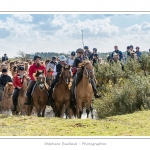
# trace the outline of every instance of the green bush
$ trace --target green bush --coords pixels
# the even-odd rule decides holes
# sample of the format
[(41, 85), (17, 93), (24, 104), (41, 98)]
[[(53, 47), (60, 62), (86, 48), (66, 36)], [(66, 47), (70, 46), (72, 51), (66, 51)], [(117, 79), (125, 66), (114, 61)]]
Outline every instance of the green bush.
[(131, 76), (127, 79), (124, 78), (123, 81), (124, 79), (123, 85), (119, 86), (121, 85), (119, 83), (114, 86), (110, 86), (108, 83), (106, 87), (107, 90), (104, 91), (101, 98), (95, 101), (94, 107), (95, 107), (99, 118), (102, 118), (107, 116), (118, 115), (129, 113), (132, 113), (139, 110), (145, 109), (149, 109), (150, 107), (150, 85), (149, 81), (150, 77), (142, 76), (137, 75), (139, 74), (135, 74), (135, 76)]

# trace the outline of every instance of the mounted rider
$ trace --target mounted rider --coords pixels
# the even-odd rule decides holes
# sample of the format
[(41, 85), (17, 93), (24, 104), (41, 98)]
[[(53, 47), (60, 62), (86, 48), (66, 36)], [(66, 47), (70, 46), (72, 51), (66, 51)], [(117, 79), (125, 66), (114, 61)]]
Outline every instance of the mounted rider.
[(54, 56), (52, 57), (52, 61), (50, 61), (47, 65), (46, 69), (47, 71), (51, 68), (54, 69), (54, 68), (57, 64), (57, 60), (56, 56)]
[(15, 76), (13, 80), (13, 84), (15, 88), (14, 91), (12, 98), (13, 103), (13, 107), (12, 111), (16, 111), (16, 110), (18, 103), (18, 98), (20, 90), (21, 89), (26, 78), (24, 74), (24, 68), (25, 67), (22, 66), (18, 67), (18, 72)]
[[(75, 75), (73, 81), (71, 90), (72, 92), (71, 101), (75, 101), (75, 96), (74, 91), (76, 84), (75, 86), (76, 82), (77, 76), (79, 68), (78, 67), (79, 63), (81, 63), (85, 58), (86, 57), (82, 54), (84, 54), (84, 50), (80, 48), (76, 50), (77, 56), (74, 61), (73, 70), (75, 70), (74, 73), (75, 71)], [(94, 92), (94, 96), (97, 98), (99, 98), (100, 97), (97, 91), (95, 81), (93, 80), (91, 80), (92, 87)]]
[(2, 88), (4, 88), (7, 82), (12, 82), (12, 80), (10, 76), (9, 77), (7, 69), (3, 68), (5, 69), (2, 69), (2, 73), (0, 77), (0, 85), (4, 87)]
[(46, 72), (46, 67), (40, 63), (41, 59), (42, 58), (38, 55), (35, 55), (34, 58), (34, 63), (30, 66), (29, 70), (30, 82), (27, 89), (27, 94), (26, 92), (27, 99), (25, 103), (23, 104), (27, 105), (31, 105), (31, 96), (32, 90), (36, 82), (34, 76), (33, 78), (34, 72), (35, 74), (37, 70), (44, 70), (45, 78), (47, 73)]
[(53, 94), (53, 90), (55, 86), (58, 82), (60, 78), (60, 76), (62, 69), (63, 66), (66, 65), (66, 57), (63, 55), (62, 54), (59, 58), (60, 62), (54, 67), (54, 71), (52, 75), (56, 77), (55, 78), (52, 83), (51, 86), (49, 94), (50, 93), (49, 105), (50, 105), (53, 99), (52, 94)]

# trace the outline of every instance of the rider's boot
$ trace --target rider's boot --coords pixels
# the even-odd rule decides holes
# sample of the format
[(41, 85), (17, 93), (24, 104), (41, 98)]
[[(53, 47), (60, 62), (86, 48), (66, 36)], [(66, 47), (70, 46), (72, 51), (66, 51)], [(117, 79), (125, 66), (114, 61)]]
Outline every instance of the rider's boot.
[(53, 95), (53, 88), (51, 88), (49, 92), (49, 96), (47, 105), (50, 106), (51, 106), (51, 104), (53, 100), (52, 93)]
[(95, 98), (100, 98), (102, 96), (100, 95), (99, 95), (96, 88), (96, 85), (93, 79), (91, 82), (94, 93)]
[(26, 95), (27, 97), (27, 99), (24, 104), (27, 105), (31, 105), (31, 93), (27, 91)]

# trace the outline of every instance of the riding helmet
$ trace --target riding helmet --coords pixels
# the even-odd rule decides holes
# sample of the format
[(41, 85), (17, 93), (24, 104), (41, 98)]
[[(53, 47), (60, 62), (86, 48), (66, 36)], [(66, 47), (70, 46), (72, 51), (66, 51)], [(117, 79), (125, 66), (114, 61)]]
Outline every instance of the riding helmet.
[(52, 60), (56, 60), (56, 56), (54, 56), (53, 55)]
[(136, 49), (140, 49), (137, 45)]
[(71, 53), (71, 56), (75, 56), (75, 52), (73, 50)]
[(133, 49), (134, 48), (131, 44), (130, 47), (131, 48)]
[(38, 58), (42, 59), (41, 58), (39, 55), (35, 55), (34, 57), (34, 61), (35, 60)]
[(59, 57), (60, 61), (66, 61), (66, 57), (63, 55), (62, 55)]
[(95, 57), (98, 57), (98, 54), (94, 54)]
[(76, 53), (84, 53), (84, 50), (81, 48), (80, 48), (76, 50)]
[(24, 67), (23, 66), (19, 66), (18, 69), (18, 70), (23, 71), (24, 71)]
[(130, 46), (127, 46), (127, 49), (130, 49)]
[(84, 46), (84, 49), (89, 49), (89, 47), (88, 46)]
[(7, 72), (7, 70), (8, 69), (4, 68), (2, 69), (2, 73)]
[(97, 48), (93, 48), (93, 50), (97, 51)]

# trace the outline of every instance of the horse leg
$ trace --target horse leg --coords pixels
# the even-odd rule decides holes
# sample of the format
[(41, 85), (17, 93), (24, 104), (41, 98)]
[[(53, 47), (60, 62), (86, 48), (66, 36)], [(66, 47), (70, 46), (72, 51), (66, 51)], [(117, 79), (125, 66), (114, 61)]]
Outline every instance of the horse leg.
[(92, 120), (94, 118), (93, 109), (92, 105), (90, 105), (91, 116)]
[(62, 107), (61, 106), (60, 114), (60, 118), (63, 118), (64, 116), (65, 111), (66, 109), (66, 105), (64, 103)]
[(83, 112), (82, 107), (82, 103), (81, 102), (79, 103), (78, 101), (77, 108), (77, 112), (78, 118), (82, 119), (81, 118)]
[(89, 102), (87, 105), (86, 114), (87, 112), (87, 118), (89, 118), (90, 106)]
[(61, 104), (57, 103), (55, 105), (56, 110), (55, 108), (56, 113), (56, 117), (60, 117), (60, 105)]
[[(65, 112), (66, 116), (66, 120), (68, 118), (69, 114), (70, 106), (69, 108), (70, 104), (70, 101), (68, 101), (65, 106), (66, 106)], [(69, 118), (70, 118), (70, 117), (69, 116)]]
[(41, 117), (41, 110), (40, 106), (36, 106), (38, 105), (34, 106), (36, 107), (37, 115), (39, 117)]
[(42, 108), (42, 117), (44, 117), (45, 116), (45, 112), (46, 106), (45, 106), (43, 107)]

